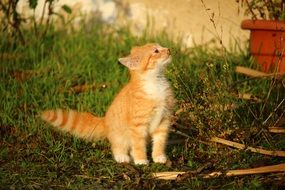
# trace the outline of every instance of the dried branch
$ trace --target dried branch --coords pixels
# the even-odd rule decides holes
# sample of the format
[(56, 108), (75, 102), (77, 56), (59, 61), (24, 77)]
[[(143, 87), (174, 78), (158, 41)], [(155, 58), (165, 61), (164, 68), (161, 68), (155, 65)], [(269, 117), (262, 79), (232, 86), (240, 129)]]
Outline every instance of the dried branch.
[[(283, 163), (281, 164), (273, 165), (247, 169), (231, 170), (228, 171), (224, 173), (225, 172), (214, 172), (207, 174), (201, 174), (197, 176), (193, 176), (195, 177), (208, 178), (212, 178), (222, 176), (229, 176), (227, 177), (233, 176), (252, 175), (257, 174), (272, 173), (281, 172), (285, 172), (285, 163)], [(170, 180), (176, 180), (178, 176), (186, 173), (188, 172), (184, 172), (180, 171), (182, 172), (163, 172), (153, 173), (153, 177), (157, 179)]]
[(279, 127), (270, 127), (268, 128), (269, 132), (274, 133), (285, 133), (285, 128)]
[(238, 73), (246, 75), (250, 77), (258, 78), (271, 77), (280, 77), (284, 75), (285, 75), (285, 73), (283, 72), (271, 73), (269, 74), (255, 70), (248, 68), (240, 66), (237, 66), (235, 71)]
[(258, 153), (272, 156), (276, 156), (285, 157), (285, 151), (272, 151), (258, 148), (248, 147), (242, 144), (230, 141), (216, 137), (212, 137), (210, 140), (210, 141), (223, 144), (228, 146), (240, 149), (246, 150), (250, 150), (250, 151)]

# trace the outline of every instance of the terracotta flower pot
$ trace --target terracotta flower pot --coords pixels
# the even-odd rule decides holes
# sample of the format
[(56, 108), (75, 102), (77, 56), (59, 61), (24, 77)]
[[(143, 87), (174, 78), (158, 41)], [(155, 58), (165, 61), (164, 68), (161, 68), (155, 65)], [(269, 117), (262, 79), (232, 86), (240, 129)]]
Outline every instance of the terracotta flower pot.
[(261, 67), (264, 72), (275, 72), (273, 71), (281, 72), (285, 72), (285, 21), (257, 20), (244, 20), (241, 25), (241, 29), (247, 29), (251, 30), (250, 37), (250, 48), (251, 54), (262, 67)]

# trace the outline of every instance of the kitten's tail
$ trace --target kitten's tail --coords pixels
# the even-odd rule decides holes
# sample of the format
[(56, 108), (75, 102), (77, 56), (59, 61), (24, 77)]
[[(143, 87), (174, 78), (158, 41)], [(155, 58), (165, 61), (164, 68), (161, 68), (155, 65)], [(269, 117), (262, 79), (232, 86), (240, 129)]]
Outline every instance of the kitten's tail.
[(68, 110), (68, 111), (60, 109), (56, 109), (58, 110), (47, 110), (43, 112), (42, 111), (41, 118), (49, 123), (55, 127), (63, 131), (68, 132), (78, 137), (88, 140), (93, 141), (105, 139), (107, 136), (107, 130), (104, 124), (104, 118), (96, 117), (90, 113), (84, 112), (79, 112), (72, 110)]

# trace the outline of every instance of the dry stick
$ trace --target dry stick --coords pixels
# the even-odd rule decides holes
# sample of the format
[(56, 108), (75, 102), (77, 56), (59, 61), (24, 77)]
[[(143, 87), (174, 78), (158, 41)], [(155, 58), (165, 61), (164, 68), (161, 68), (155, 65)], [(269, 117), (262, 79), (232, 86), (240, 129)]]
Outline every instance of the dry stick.
[(240, 66), (237, 66), (235, 71), (238, 73), (243, 74), (248, 76), (257, 78), (268, 77), (273, 77), (285, 75), (285, 72), (281, 72), (271, 73), (269, 74), (255, 70)]
[(272, 77), (276, 79), (277, 78), (284, 76), (285, 76), (285, 72), (271, 73), (269, 73), (269, 74), (258, 71), (251, 69), (245, 67), (237, 66), (235, 71), (238, 73), (246, 75), (250, 77), (252, 77), (243, 80), (237, 81), (232, 85), (232, 87), (238, 84), (252, 80), (263, 78), (267, 78), (271, 79)]
[[(280, 164), (267, 166), (265, 166), (254, 168), (247, 169), (229, 170), (227, 173), (226, 171), (226, 176), (233, 176), (242, 175), (259, 174), (266, 173), (281, 172), (285, 172), (285, 163)], [(213, 175), (207, 175), (204, 177), (209, 177), (214, 176), (214, 173), (210, 173)]]
[[(222, 172), (214, 172), (207, 174), (203, 175), (199, 175), (203, 178), (209, 178), (218, 177), (223, 175), (228, 176), (235, 176), (246, 175), (259, 174), (268, 173), (281, 172), (285, 172), (285, 163), (283, 163), (281, 164), (273, 165), (247, 169), (231, 170), (228, 171), (224, 173)], [(187, 173), (185, 172), (159, 172), (157, 173), (153, 173), (154, 178), (168, 180), (175, 180), (179, 174), (180, 175)]]
[(263, 77), (267, 75), (267, 74), (262, 72), (251, 69), (245, 67), (239, 66), (237, 66), (235, 71), (238, 73), (239, 73), (252, 77)]
[(185, 172), (156, 172), (158, 173), (154, 173), (152, 174), (154, 178), (158, 179), (169, 180), (176, 180), (177, 176), (180, 175), (187, 173)]
[(279, 127), (270, 127), (268, 128), (269, 132), (274, 133), (285, 133), (285, 128)]
[(261, 102), (263, 101), (259, 98), (251, 94), (247, 93), (238, 93), (238, 98), (245, 100), (252, 100), (257, 102)]
[(253, 152), (254, 152), (267, 155), (276, 156), (285, 157), (285, 151), (271, 151), (263, 149), (258, 148), (248, 147), (242, 144), (230, 141), (216, 137), (212, 137), (210, 140), (210, 141), (219, 143), (233, 147), (240, 149), (249, 150)]

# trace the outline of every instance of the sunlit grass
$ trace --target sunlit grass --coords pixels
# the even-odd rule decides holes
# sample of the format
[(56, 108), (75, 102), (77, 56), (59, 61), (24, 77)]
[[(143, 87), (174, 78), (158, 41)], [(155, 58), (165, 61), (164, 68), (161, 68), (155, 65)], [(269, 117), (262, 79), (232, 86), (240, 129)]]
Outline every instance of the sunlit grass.
[[(221, 178), (210, 180), (196, 178), (177, 183), (153, 180), (150, 176), (152, 172), (161, 171), (194, 170), (209, 162), (213, 164), (207, 171), (225, 170), (280, 163), (283, 159), (267, 157), (241, 150), (237, 150), (222, 146), (218, 146), (202, 143), (212, 136), (217, 136), (254, 146), (262, 146), (274, 150), (285, 148), (284, 138), (280, 135), (269, 134), (265, 129), (277, 120), (282, 113), (282, 109), (275, 110), (284, 92), (284, 86), (278, 81), (272, 86), (272, 80), (265, 79), (244, 81), (247, 77), (234, 73), (235, 66), (240, 65), (255, 67), (247, 53), (237, 51), (221, 53), (220, 49), (210, 49), (206, 47), (197, 47), (190, 49), (181, 50), (179, 43), (175, 43), (163, 33), (153, 36), (133, 37), (126, 28), (116, 29), (98, 24), (90, 28), (70, 33), (63, 31), (50, 30), (45, 38), (41, 40), (32, 38), (31, 31), (26, 33), (31, 36), (27, 46), (23, 46), (17, 43), (11, 44), (8, 39), (1, 44), (0, 71), (0, 131), (1, 137), (0, 146), (0, 184), (7, 188), (14, 187), (36, 189), (53, 188), (92, 189), (96, 188), (133, 189), (139, 187), (143, 189), (160, 188), (225, 188), (239, 189), (243, 187), (255, 188), (266, 182), (276, 180), (268, 175), (265, 181), (263, 176), (254, 176), (237, 179), (233, 178)], [(177, 101), (174, 117), (174, 127), (188, 135), (188, 139), (172, 132), (167, 151), (171, 162), (166, 165), (155, 164), (140, 167), (131, 165), (116, 164), (113, 160), (108, 142), (91, 143), (83, 141), (51, 129), (48, 125), (41, 121), (38, 116), (42, 110), (50, 108), (63, 108), (91, 112), (102, 117), (116, 94), (128, 80), (127, 69), (118, 63), (118, 58), (127, 54), (132, 46), (144, 44), (148, 42), (157, 42), (164, 46), (170, 47), (173, 53), (173, 62), (167, 70), (167, 76), (173, 87)], [(259, 102), (237, 99), (237, 92), (251, 93), (266, 101)], [(274, 113), (265, 127), (261, 124), (270, 114)], [(175, 140), (180, 140), (178, 144)]]

